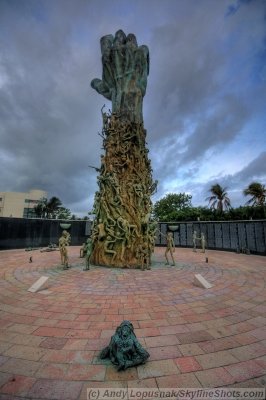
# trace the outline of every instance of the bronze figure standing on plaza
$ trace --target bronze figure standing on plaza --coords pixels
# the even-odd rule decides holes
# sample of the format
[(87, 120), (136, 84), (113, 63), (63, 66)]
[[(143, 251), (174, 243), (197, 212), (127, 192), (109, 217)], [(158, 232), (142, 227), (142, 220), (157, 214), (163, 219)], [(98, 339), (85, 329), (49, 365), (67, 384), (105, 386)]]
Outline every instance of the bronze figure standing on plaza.
[(175, 251), (175, 245), (174, 241), (173, 234), (172, 232), (168, 232), (166, 236), (167, 244), (166, 250), (165, 253), (166, 260), (166, 264), (169, 265), (168, 253), (170, 253), (172, 261), (172, 266), (175, 266), (175, 262), (173, 254)]
[(63, 230), (62, 235), (59, 240), (59, 248), (61, 260), (61, 264), (63, 265), (63, 269), (65, 269), (69, 268), (68, 263), (68, 253), (67, 246), (69, 246), (70, 242), (70, 235), (67, 231)]

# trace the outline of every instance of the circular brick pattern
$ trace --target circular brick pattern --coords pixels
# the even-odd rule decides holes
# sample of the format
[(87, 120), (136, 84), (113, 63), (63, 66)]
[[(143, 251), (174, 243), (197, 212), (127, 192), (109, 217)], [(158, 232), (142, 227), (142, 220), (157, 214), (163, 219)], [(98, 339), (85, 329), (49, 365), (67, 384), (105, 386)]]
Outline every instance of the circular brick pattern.
[[(151, 271), (128, 269), (113, 269), (94, 266), (88, 271), (82, 271), (84, 260), (79, 258), (79, 247), (69, 247), (71, 269), (63, 271), (60, 265), (58, 251), (48, 252), (15, 250), (1, 252), (0, 271), (0, 328), (0, 392), (2, 397), (15, 396), (37, 399), (62, 399), (66, 397), (72, 399), (85, 399), (87, 387), (151, 387), (158, 388), (235, 386), (242, 387), (261, 387), (265, 385), (266, 347), (265, 258), (223, 252), (193, 253), (191, 249), (175, 249), (176, 267), (164, 265), (164, 248), (156, 248)], [(150, 360), (144, 365), (119, 373), (109, 362), (98, 359), (99, 351), (108, 343), (116, 327), (125, 318), (133, 323), (137, 337), (150, 354)], [(47, 289), (32, 294), (26, 290), (42, 275), (49, 277)], [(200, 274), (213, 286), (209, 290), (193, 286), (194, 274)], [(33, 262), (28, 262), (31, 255)]]

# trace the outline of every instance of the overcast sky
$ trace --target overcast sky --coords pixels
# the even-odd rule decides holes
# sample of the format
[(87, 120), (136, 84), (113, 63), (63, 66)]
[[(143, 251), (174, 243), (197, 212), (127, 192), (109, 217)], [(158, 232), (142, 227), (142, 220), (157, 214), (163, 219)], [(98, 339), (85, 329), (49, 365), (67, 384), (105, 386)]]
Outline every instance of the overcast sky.
[(144, 121), (154, 178), (159, 180), (158, 191), (153, 198), (154, 202), (168, 193), (191, 193), (193, 206), (205, 206), (209, 188), (216, 182), (226, 187), (233, 206), (243, 205), (247, 200), (241, 193), (253, 180), (266, 184), (266, 0), (0, 0), (0, 156), (1, 164), (0, 191), (27, 191), (31, 189), (42, 189), (48, 191), (48, 197), (56, 196), (76, 215), (84, 216), (92, 207), (94, 193), (97, 189), (96, 172), (87, 165), (99, 166), (102, 143), (98, 133), (101, 129), (101, 106), (111, 107), (108, 101), (91, 88), (90, 83), (93, 78), (101, 78), (102, 70), (99, 39), (105, 34), (114, 34), (119, 29), (136, 34), (139, 45), (146, 44), (150, 51), (150, 72), (144, 104)]

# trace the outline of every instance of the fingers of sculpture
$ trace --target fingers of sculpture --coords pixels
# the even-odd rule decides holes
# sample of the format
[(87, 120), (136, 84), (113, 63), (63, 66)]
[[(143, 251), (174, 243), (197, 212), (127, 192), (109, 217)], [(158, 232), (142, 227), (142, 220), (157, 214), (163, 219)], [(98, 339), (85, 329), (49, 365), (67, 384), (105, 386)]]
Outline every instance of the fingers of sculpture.
[(130, 32), (127, 36), (126, 40), (126, 44), (127, 46), (131, 46), (136, 48), (138, 47), (137, 40), (135, 35), (131, 33)]
[(139, 48), (139, 49), (142, 53), (143, 54), (143, 58), (144, 62), (147, 75), (149, 75), (150, 60), (149, 55), (149, 48), (145, 45), (141, 45)]
[(109, 52), (110, 52), (111, 49), (114, 41), (114, 38), (112, 34), (109, 34), (104, 36), (100, 39), (101, 51), (102, 55), (104, 55)]
[(126, 36), (124, 32), (121, 29), (119, 30), (115, 33), (114, 43), (114, 47), (119, 47), (123, 46), (126, 42)]
[(142, 121), (142, 98), (145, 94), (147, 82), (147, 77), (149, 73), (149, 51), (147, 46), (138, 46), (136, 38), (134, 34), (130, 34), (126, 37), (125, 33), (121, 29), (115, 33), (115, 38), (111, 35), (103, 36), (101, 40), (102, 63), (103, 67), (102, 80), (96, 78), (91, 82), (91, 86), (100, 94), (112, 101), (113, 111), (121, 112), (126, 115), (128, 112), (131, 116), (132, 121)]

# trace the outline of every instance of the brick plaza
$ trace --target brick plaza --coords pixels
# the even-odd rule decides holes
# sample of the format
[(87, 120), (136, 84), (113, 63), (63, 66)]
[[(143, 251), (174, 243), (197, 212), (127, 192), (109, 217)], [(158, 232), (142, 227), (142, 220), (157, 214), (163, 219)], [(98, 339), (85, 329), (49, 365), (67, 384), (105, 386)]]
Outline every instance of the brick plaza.
[[(79, 257), (79, 247), (69, 247), (70, 270), (63, 270), (60, 264), (60, 256), (58, 251), (49, 252), (14, 250), (0, 252), (0, 398), (5, 400), (16, 399), (86, 399), (87, 388), (200, 388), (233, 387), (259, 388), (266, 386), (266, 292), (265, 287), (266, 257), (215, 251), (209, 251), (205, 254), (178, 247), (175, 252), (176, 266), (165, 266), (164, 261), (164, 248), (156, 248), (151, 271), (109, 268), (92, 266), (90, 271), (82, 271), (84, 260)], [(99, 351), (108, 344), (116, 328), (125, 318), (134, 324), (136, 336), (151, 355), (146, 364), (120, 372), (108, 361), (98, 359)], [(43, 275), (49, 277), (47, 289), (33, 294), (26, 290)], [(214, 286), (208, 290), (193, 286), (194, 274), (200, 274)]]

